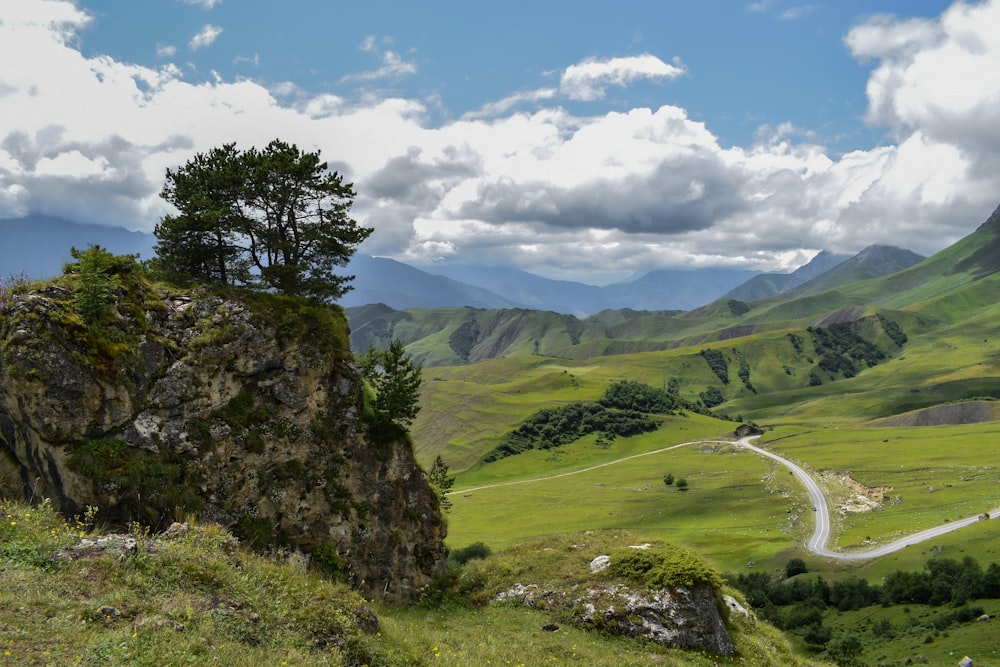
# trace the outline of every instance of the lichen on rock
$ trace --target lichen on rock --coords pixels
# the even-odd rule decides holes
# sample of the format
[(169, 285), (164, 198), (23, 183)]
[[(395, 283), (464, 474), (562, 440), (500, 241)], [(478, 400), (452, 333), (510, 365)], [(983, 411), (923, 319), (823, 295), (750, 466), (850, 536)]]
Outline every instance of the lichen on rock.
[(300, 549), (329, 571), (346, 578), (371, 595), (401, 600), (413, 597), (444, 566), (444, 527), (437, 499), (415, 461), (406, 431), (365, 428), (362, 386), (349, 351), (346, 320), (340, 308), (276, 295), (224, 293), (203, 289), (180, 290), (133, 275), (122, 281), (100, 326), (85, 325), (73, 311), (73, 283), (65, 276), (54, 283), (12, 295), (0, 325), (0, 493), (37, 500), (49, 496), (64, 514), (72, 516), (94, 505), (104, 520), (121, 525), (134, 520), (160, 530), (190, 514), (219, 523), (255, 547)]

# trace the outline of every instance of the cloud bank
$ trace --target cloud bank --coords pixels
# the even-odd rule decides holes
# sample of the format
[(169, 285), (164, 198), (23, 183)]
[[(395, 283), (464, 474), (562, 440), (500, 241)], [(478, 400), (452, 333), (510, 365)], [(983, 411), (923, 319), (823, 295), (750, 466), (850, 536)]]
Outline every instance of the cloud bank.
[[(262, 146), (276, 136), (322, 155), (356, 184), (355, 216), (377, 230), (362, 250), (415, 262), (449, 261), (511, 264), (546, 275), (588, 280), (599, 275), (674, 266), (724, 265), (771, 270), (802, 263), (821, 248), (850, 253), (873, 243), (892, 243), (930, 254), (967, 233), (999, 203), (1000, 183), (1000, 30), (1000, 2), (956, 3), (936, 19), (901, 20), (879, 15), (854, 28), (844, 38), (845, 49), (869, 68), (867, 122), (886, 132), (886, 144), (837, 156), (786, 126), (762, 132), (753, 145), (723, 148), (709, 128), (681, 107), (632, 108), (586, 117), (569, 112), (565, 102), (602, 99), (611, 87), (625, 88), (643, 80), (665, 85), (696, 70), (697, 63), (666, 62), (654, 55), (582, 60), (552, 74), (557, 85), (513, 94), (464, 117), (432, 125), (430, 102), (372, 93), (353, 99), (249, 80), (190, 82), (174, 63), (151, 68), (82, 53), (78, 45), (93, 19), (68, 1), (19, 0), (0, 25), (0, 219), (36, 213), (149, 231), (167, 209), (158, 196), (165, 170), (224, 142)], [(346, 78), (360, 82), (417, 74), (416, 66), (371, 37), (361, 44), (381, 61), (378, 68)], [(192, 49), (210, 45), (223, 28), (208, 26), (190, 44)]]

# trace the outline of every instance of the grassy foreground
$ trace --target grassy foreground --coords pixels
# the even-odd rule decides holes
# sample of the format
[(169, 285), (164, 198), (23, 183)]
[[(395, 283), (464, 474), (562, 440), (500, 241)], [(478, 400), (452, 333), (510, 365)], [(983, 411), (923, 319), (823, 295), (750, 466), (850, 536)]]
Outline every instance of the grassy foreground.
[(103, 535), (83, 521), (67, 523), (45, 503), (37, 507), (0, 500), (0, 665), (234, 665), (251, 667), (285, 665), (582, 665), (824, 665), (796, 657), (786, 639), (768, 624), (738, 617), (728, 620), (739, 654), (726, 658), (658, 647), (638, 640), (607, 636), (560, 621), (558, 632), (544, 632), (541, 628), (554, 620), (544, 612), (525, 608), (484, 605), (481, 597), (523, 580), (543, 581), (580, 568), (593, 554), (638, 539), (626, 534), (594, 534), (525, 546), (452, 570), (449, 582), (465, 581), (465, 591), (450, 589), (433, 603), (405, 608), (372, 604), (347, 587), (324, 578), (295, 555), (266, 558), (248, 551), (218, 526), (195, 524), (184, 535), (151, 535), (136, 528), (129, 536), (137, 541), (130, 554), (102, 553), (74, 559), (53, 556), (60, 550)]

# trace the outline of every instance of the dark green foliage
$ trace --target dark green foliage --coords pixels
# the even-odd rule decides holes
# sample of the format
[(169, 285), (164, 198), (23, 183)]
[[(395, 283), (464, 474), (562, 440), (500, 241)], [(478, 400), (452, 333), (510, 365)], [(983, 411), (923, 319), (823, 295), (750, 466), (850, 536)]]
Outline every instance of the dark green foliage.
[(889, 619), (882, 618), (872, 624), (872, 634), (879, 639), (890, 639), (896, 636), (895, 628)]
[(885, 580), (884, 587), (886, 598), (893, 603), (913, 602), (935, 606), (946, 604), (958, 606), (970, 600), (996, 596), (1000, 591), (996, 578), (1000, 569), (995, 562), (984, 573), (974, 559), (967, 557), (960, 562), (952, 559), (933, 559), (927, 562), (923, 572), (892, 572)]
[[(475, 319), (471, 319), (458, 326), (452, 333), (449, 338), (449, 346), (459, 358), (468, 363), (470, 354), (477, 341), (480, 331), (477, 323)], [(538, 341), (535, 341), (535, 351), (537, 354), (538, 348)]]
[(738, 361), (739, 365), (738, 375), (740, 378), (744, 386), (751, 392), (756, 393), (756, 390), (753, 386), (750, 380), (750, 367), (744, 355), (739, 350), (734, 348), (733, 351)]
[(865, 367), (875, 366), (886, 359), (886, 354), (877, 346), (862, 338), (852, 323), (839, 323), (824, 327), (811, 327), (807, 329), (811, 336), (816, 350), (820, 357), (818, 363), (819, 368), (832, 375), (842, 375), (846, 378), (854, 377), (863, 363)]
[(814, 372), (810, 372), (809, 385), (812, 386), (819, 386), (823, 384), (823, 382), (819, 375)]
[(454, 484), (455, 477), (448, 474), (450, 468), (439, 454), (433, 462), (431, 469), (427, 476), (428, 481), (438, 496), (442, 508), (446, 511), (450, 510), (452, 506), (451, 502), (447, 497), (448, 492)]
[(362, 375), (375, 391), (374, 409), (390, 421), (404, 427), (410, 425), (419, 411), (419, 395), (422, 382), (422, 367), (414, 361), (412, 357), (405, 352), (405, 346), (401, 340), (395, 339), (386, 350), (380, 350), (371, 345), (368, 351), (360, 360)]
[(345, 266), (358, 245), (370, 235), (373, 229), (362, 227), (348, 215), (355, 196), (354, 187), (320, 161), (319, 152), (303, 153), (295, 146), (274, 139), (263, 151), (255, 148), (240, 152), (231, 143), (196, 156), (176, 171), (167, 170), (166, 183), (160, 195), (178, 210), (178, 216), (166, 216), (156, 228), (158, 260), (152, 264), (168, 277), (250, 287), (319, 299), (337, 299), (349, 289), (350, 276), (336, 275), (335, 268)]
[(786, 563), (785, 570), (785, 574), (786, 578), (791, 578), (800, 574), (804, 574), (808, 571), (804, 560), (800, 558), (792, 558)]
[(342, 559), (337, 551), (335, 546), (331, 544), (325, 544), (320, 546), (312, 552), (312, 558), (322, 572), (331, 578), (338, 581), (348, 581), (350, 574), (349, 566)]
[(827, 659), (831, 660), (841, 667), (853, 667), (861, 665), (860, 657), (863, 650), (863, 645), (859, 638), (852, 634), (848, 634), (829, 643), (826, 654)]
[(78, 261), (65, 267), (64, 273), (76, 276), (77, 286), (73, 298), (73, 308), (88, 327), (97, 327), (109, 312), (116, 291), (122, 287), (122, 276), (139, 272), (140, 268), (136, 261), (137, 255), (127, 255), (117, 256), (96, 245), (91, 245), (85, 250), (71, 249), (71, 256)]
[(979, 606), (966, 606), (949, 613), (941, 614), (932, 621), (931, 625), (934, 629), (939, 631), (944, 630), (953, 625), (974, 621), (985, 613), (984, 607)]
[[(103, 515), (118, 521), (137, 520), (154, 523), (162, 519), (176, 518), (176, 512), (195, 512), (201, 509), (203, 501), (196, 491), (197, 485), (186, 476), (183, 462), (167, 450), (155, 453), (129, 445), (119, 439), (98, 439), (70, 445), (66, 448), (68, 457), (67, 464), (70, 469), (90, 481), (98, 497), (117, 499), (115, 507), (99, 506)], [(139, 507), (148, 508), (149, 516), (131, 516), (130, 512)]]
[(751, 307), (746, 303), (736, 300), (731, 299), (727, 303), (728, 308), (733, 315), (738, 317), (750, 311)]
[(619, 410), (609, 409), (598, 403), (574, 403), (566, 406), (538, 411), (516, 429), (503, 436), (499, 445), (484, 458), (484, 462), (491, 462), (532, 449), (549, 449), (571, 443), (587, 435), (597, 433), (607, 438), (620, 436), (625, 437), (656, 430), (660, 424), (648, 415), (634, 410)]
[(829, 604), (841, 611), (851, 611), (874, 605), (881, 604), (883, 598), (881, 587), (869, 585), (865, 579), (851, 578), (834, 582), (830, 587)]
[(159, 258), (150, 264), (168, 279), (179, 282), (192, 280), (226, 284), (241, 284), (250, 280), (249, 269), (251, 263), (240, 242), (240, 230), (244, 225), (239, 204), (246, 175), (241, 163), (243, 159), (233, 144), (226, 144), (203, 154), (197, 154), (177, 171), (166, 170), (166, 182), (160, 196), (179, 210), (178, 216), (167, 215), (153, 230), (158, 240), (156, 250)]
[(800, 336), (796, 334), (792, 333), (788, 333), (787, 335), (793, 347), (798, 354), (803, 354), (802, 345), (804, 339)]
[(269, 519), (243, 515), (238, 519), (233, 531), (235, 535), (252, 548), (259, 551), (287, 544), (287, 537), (279, 533)]
[(713, 408), (725, 402), (725, 398), (717, 387), (710, 386), (704, 391), (699, 393), (699, 398), (704, 406), (709, 409)]
[(449, 554), (449, 560), (453, 562), (457, 565), (463, 565), (472, 560), (483, 559), (487, 558), (491, 553), (490, 549), (484, 542), (475, 542), (475, 543), (454, 551)]
[(702, 349), (700, 354), (705, 360), (709, 367), (724, 385), (728, 385), (729, 381), (728, 364), (722, 352), (716, 349)]
[(685, 491), (689, 488), (689, 484), (686, 478), (678, 478), (675, 483), (675, 487), (680, 491)]
[(665, 474), (663, 479), (664, 483), (668, 487), (673, 485), (675, 481), (675, 476), (671, 473)]
[(908, 337), (899, 324), (891, 320), (880, 313), (876, 315), (883, 330), (886, 334), (897, 346), (901, 347), (908, 341)]
[(718, 587), (721, 583), (719, 575), (694, 552), (674, 544), (644, 549), (625, 548), (614, 551), (610, 556), (608, 571), (612, 576), (620, 577), (636, 584), (657, 588), (676, 586), (692, 586), (702, 584)]
[(803, 635), (803, 639), (808, 643), (813, 645), (820, 646), (827, 644), (830, 640), (832, 636), (832, 632), (830, 628), (819, 623), (811, 625), (807, 628)]
[(675, 396), (666, 391), (634, 381), (619, 381), (610, 385), (599, 403), (605, 407), (649, 413), (664, 414), (673, 414), (680, 404)]

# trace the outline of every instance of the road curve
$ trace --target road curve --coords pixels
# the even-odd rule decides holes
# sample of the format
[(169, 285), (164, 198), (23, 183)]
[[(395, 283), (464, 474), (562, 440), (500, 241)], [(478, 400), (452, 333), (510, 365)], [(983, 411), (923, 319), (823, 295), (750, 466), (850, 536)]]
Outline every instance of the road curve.
[[(813, 533), (806, 545), (809, 551), (820, 556), (847, 561), (871, 559), (893, 553), (914, 544), (935, 538), (955, 530), (972, 525), (981, 520), (982, 514), (964, 519), (953, 521), (906, 536), (886, 544), (868, 550), (843, 553), (830, 550), (827, 546), (830, 538), (831, 526), (829, 507), (821, 488), (805, 470), (789, 460), (751, 443), (760, 436), (747, 436), (738, 440), (736, 444), (773, 460), (791, 470), (793, 474), (806, 488), (814, 512), (816, 523)], [(461, 494), (466, 495), (478, 491), (505, 486), (534, 483), (583, 473), (642, 457), (659, 454), (685, 446), (710, 443), (723, 444), (733, 444), (730, 440), (698, 440), (685, 442), (651, 451), (633, 455), (585, 468), (533, 479), (508, 481), (449, 491), (445, 495)], [(988, 512), (991, 519), (1000, 518), (1000, 507)]]
[[(982, 515), (953, 521), (900, 538), (894, 541), (868, 550), (843, 553), (832, 551), (827, 548), (831, 529), (829, 509), (826, 499), (817, 483), (800, 467), (787, 459), (750, 443), (760, 436), (747, 436), (739, 440), (737, 444), (773, 460), (789, 468), (797, 479), (805, 486), (815, 512), (816, 524), (812, 535), (806, 545), (811, 552), (824, 557), (842, 560), (861, 560), (875, 558), (896, 552), (914, 544), (938, 537), (947, 533), (976, 523), (981, 520)], [(989, 512), (990, 519), (1000, 518), (1000, 507)]]

